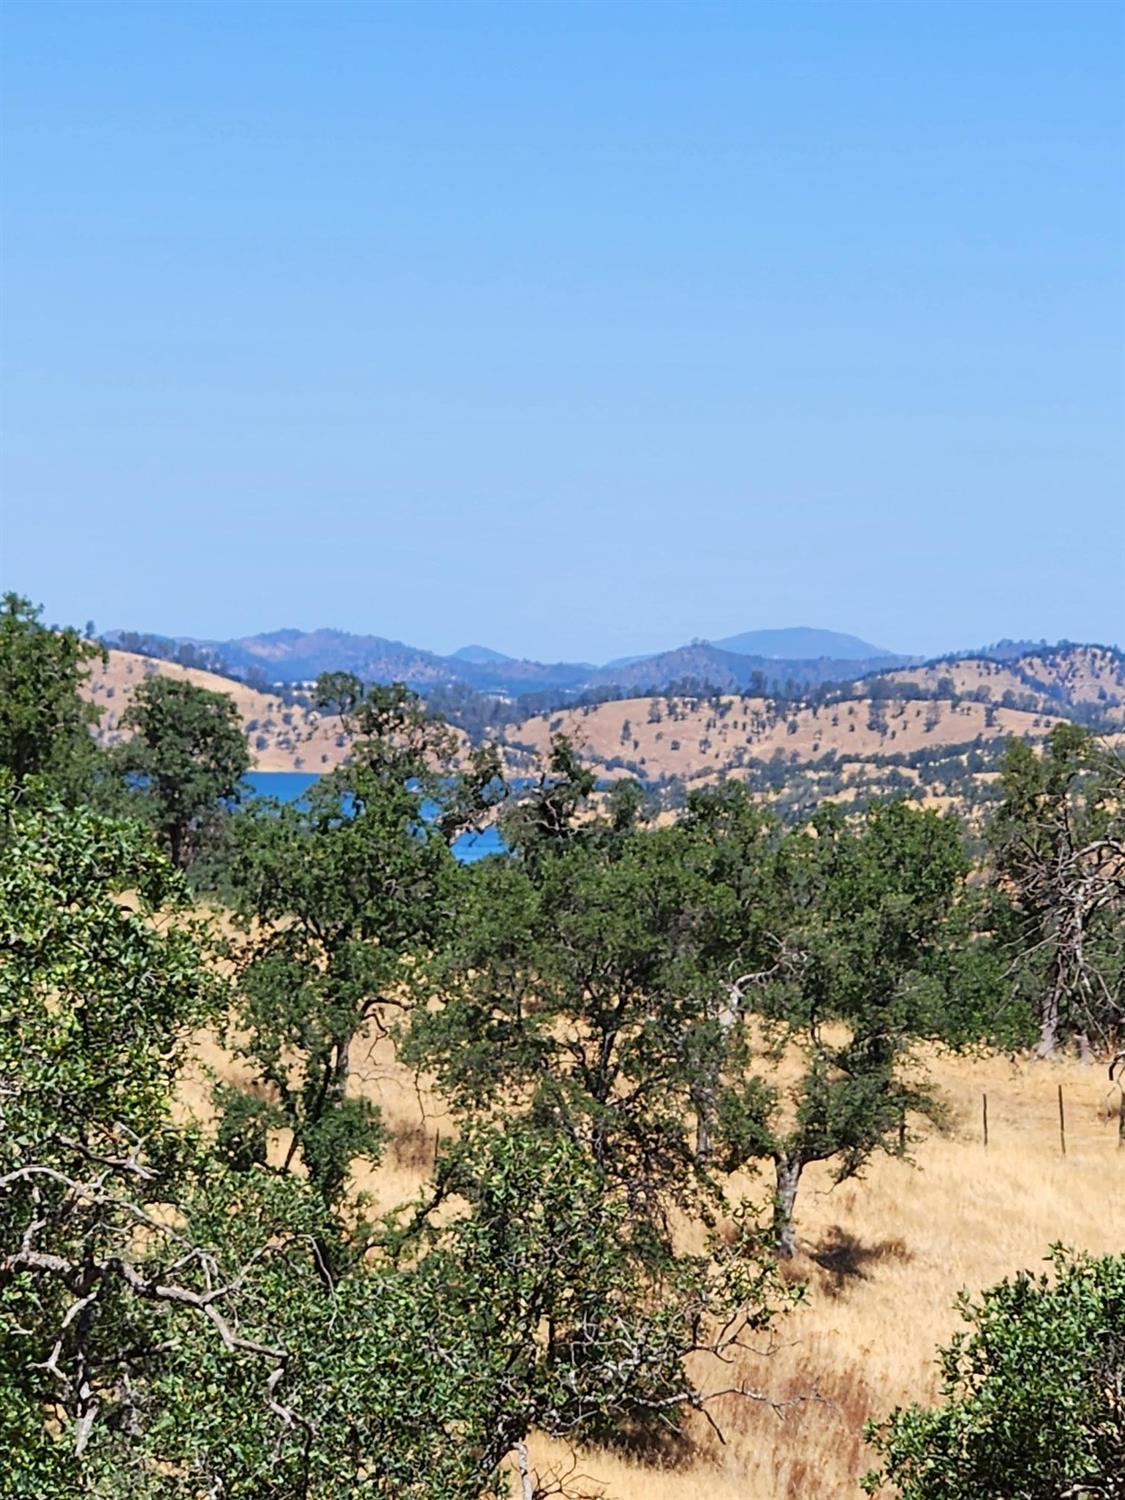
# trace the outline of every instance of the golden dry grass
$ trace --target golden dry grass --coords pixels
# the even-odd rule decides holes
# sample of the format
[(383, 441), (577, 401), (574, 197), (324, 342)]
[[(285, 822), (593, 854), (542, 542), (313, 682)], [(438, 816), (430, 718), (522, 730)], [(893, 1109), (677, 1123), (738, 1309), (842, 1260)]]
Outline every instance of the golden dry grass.
[(108, 652), (106, 662), (93, 662), (83, 692), (103, 712), (96, 734), (101, 744), (112, 745), (124, 738), (119, 723), (137, 687), (149, 677), (157, 674), (231, 696), (247, 731), (248, 744), (257, 770), (327, 772), (341, 763), (347, 753), (338, 719), (285, 704), (278, 696), (256, 690), (240, 682), (213, 673), (114, 649)]
[[(764, 699), (728, 695), (716, 700), (628, 699), (538, 715), (508, 729), (508, 743), (528, 747), (542, 758), (554, 732), (566, 733), (591, 760), (602, 762), (618, 758), (640, 767), (649, 780), (664, 775), (701, 777), (738, 766), (740, 755), (766, 762), (778, 752), (798, 765), (834, 752), (847, 758), (931, 750), (938, 754), (944, 747), (1018, 736), (1045, 737), (1056, 718), (974, 702), (924, 702), (893, 698), (873, 717), (873, 703), (863, 696), (827, 706), (799, 708), (779, 715)], [(649, 718), (654, 704), (660, 720)]]
[[(858, 1481), (872, 1461), (861, 1436), (865, 1419), (884, 1415), (897, 1403), (937, 1398), (935, 1351), (961, 1325), (951, 1303), (961, 1287), (977, 1291), (1022, 1267), (1036, 1267), (1054, 1240), (1099, 1252), (1125, 1250), (1125, 1152), (1116, 1148), (1116, 1120), (1104, 1119), (1105, 1070), (1079, 1063), (1017, 1064), (993, 1057), (977, 1061), (936, 1059), (932, 1070), (953, 1111), (948, 1135), (932, 1134), (917, 1147), (915, 1168), (889, 1157), (876, 1160), (863, 1180), (833, 1188), (823, 1168), (808, 1174), (798, 1205), (801, 1250), (793, 1270), (808, 1281), (808, 1299), (778, 1329), (782, 1346), (768, 1358), (747, 1362), (737, 1374), (781, 1401), (815, 1392), (818, 1398), (787, 1409), (781, 1419), (767, 1407), (730, 1398), (715, 1404), (727, 1442), (722, 1446), (699, 1419), (690, 1427), (693, 1449), (680, 1467), (652, 1468), (603, 1452), (577, 1454), (578, 1468), (618, 1500), (794, 1500), (859, 1494)], [(540, 1443), (532, 1456), (545, 1467), (570, 1461), (559, 1445)], [(1060, 1153), (1056, 1088), (1063, 1083), (1068, 1156)], [(980, 1129), (981, 1093), (989, 1094), (990, 1145), (985, 1151)], [(712, 1381), (729, 1384), (729, 1371)]]
[(1100, 703), (1107, 718), (1125, 722), (1125, 668), (1119, 655), (1105, 647), (1077, 646), (1058, 654), (1043, 656), (1031, 653), (1011, 663), (973, 657), (896, 670), (885, 674), (889, 681), (916, 684), (933, 690), (943, 678), (953, 681), (955, 692), (963, 696), (985, 689), (994, 703), (999, 703), (1005, 691), (1012, 691), (1021, 699), (1034, 694), (1046, 712), (1055, 707), (1046, 690), (1060, 687), (1073, 703)]
[[(855, 786), (836, 794), (842, 801), (870, 790), (881, 774), (862, 757), (930, 750), (939, 756), (945, 747), (1021, 735), (1041, 741), (1056, 720), (1057, 709), (1044, 701), (1044, 712), (1036, 713), (970, 702), (890, 700), (876, 712), (858, 684), (856, 697), (830, 706), (798, 708), (780, 716), (765, 699), (729, 694), (714, 703), (656, 696), (621, 700), (534, 716), (507, 730), (509, 770), (526, 774), (540, 770), (553, 733), (561, 729), (607, 777), (635, 773), (606, 767), (606, 761), (625, 760), (649, 781), (667, 774), (709, 780), (737, 769), (747, 759), (766, 761), (779, 752), (797, 768), (833, 752), (844, 758)], [(326, 773), (345, 761), (349, 748), (338, 718), (315, 713), (217, 674), (114, 649), (105, 663), (93, 663), (83, 692), (103, 711), (96, 738), (107, 746), (121, 741), (120, 719), (139, 684), (155, 673), (232, 696), (244, 725), (254, 765), (258, 770)], [(1027, 658), (1044, 680), (1062, 685), (1077, 700), (1093, 699), (1104, 689), (1115, 703), (1125, 692), (1118, 658), (1097, 648), (1080, 648), (1059, 661)], [(988, 686), (995, 705), (1006, 687), (1027, 694), (1028, 684), (1004, 664), (969, 659), (887, 674), (889, 679), (933, 688), (942, 676), (952, 679), (959, 694)], [(943, 798), (926, 798), (935, 805), (945, 806)]]
[[(834, 1187), (825, 1167), (808, 1169), (798, 1203), (799, 1251), (791, 1272), (807, 1284), (807, 1299), (778, 1325), (775, 1352), (729, 1369), (700, 1365), (692, 1372), (704, 1390), (742, 1381), (789, 1405), (780, 1417), (767, 1405), (724, 1397), (712, 1409), (727, 1441), (721, 1444), (701, 1417), (689, 1419), (687, 1447), (674, 1462), (646, 1463), (604, 1450), (577, 1452), (540, 1438), (530, 1444), (533, 1464), (543, 1474), (555, 1468), (587, 1477), (580, 1488), (618, 1500), (806, 1500), (859, 1494), (858, 1481), (872, 1461), (861, 1434), (865, 1421), (911, 1401), (937, 1398), (936, 1350), (960, 1325), (952, 1304), (961, 1287), (976, 1292), (1021, 1268), (1037, 1266), (1055, 1240), (1095, 1252), (1125, 1250), (1125, 1151), (1117, 1148), (1117, 1117), (1107, 1118), (1105, 1068), (1068, 1061), (1052, 1064), (934, 1056), (929, 1068), (950, 1110), (945, 1133), (928, 1128), (910, 1164), (885, 1156), (873, 1161), (863, 1179)], [(379, 1168), (357, 1170), (356, 1183), (381, 1211), (415, 1196), (432, 1163), (435, 1138), (453, 1129), (438, 1100), (396, 1064), (385, 1041), (356, 1049), (356, 1087), (379, 1101), (394, 1138)], [(196, 1111), (205, 1108), (204, 1067), (230, 1078), (236, 1071), (212, 1041), (200, 1038), (198, 1069), (184, 1102)], [(1065, 1096), (1067, 1155), (1060, 1152), (1057, 1095), (1060, 1082)], [(764, 1200), (769, 1182), (761, 1176), (734, 1185)], [(990, 1145), (981, 1144), (981, 1094), (988, 1095)]]

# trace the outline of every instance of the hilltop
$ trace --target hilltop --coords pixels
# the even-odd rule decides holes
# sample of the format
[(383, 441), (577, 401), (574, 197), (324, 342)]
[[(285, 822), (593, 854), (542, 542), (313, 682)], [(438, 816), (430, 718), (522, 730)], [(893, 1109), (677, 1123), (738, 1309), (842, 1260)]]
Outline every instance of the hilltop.
[(1108, 648), (1076, 645), (999, 663), (976, 657), (880, 672), (805, 698), (722, 692), (639, 695), (533, 715), (507, 727), (507, 744), (531, 766), (540, 761), (553, 733), (567, 734), (605, 777), (634, 776), (648, 783), (665, 783), (671, 797), (687, 786), (735, 775), (799, 813), (821, 800), (903, 794), (968, 813), (989, 796), (1000, 753), (1010, 736), (1041, 741), (1060, 718), (1093, 723), (1113, 739), (1125, 739), (1125, 656)]
[(1066, 711), (1080, 701), (1099, 714), (1120, 706), (1119, 653), (1111, 648), (1006, 642), (930, 660), (901, 655), (846, 633), (803, 626), (745, 632), (713, 641), (699, 639), (669, 649), (615, 659), (602, 665), (567, 661), (548, 663), (513, 656), (479, 643), (464, 645), (446, 656), (387, 637), (324, 628), (308, 631), (290, 628), (227, 640), (202, 640), (114, 630), (104, 638), (109, 647), (234, 678), (260, 690), (301, 688), (326, 671), (348, 671), (371, 683), (401, 681), (425, 695), (474, 693), (524, 708), (525, 715), (588, 699), (706, 691), (792, 698), (832, 685), (853, 684), (877, 675), (892, 683), (932, 692), (941, 681), (944, 696), (975, 694), (986, 687), (995, 703), (1012, 694), (1006, 705)]
[(119, 724), (137, 686), (153, 674), (188, 681), (202, 688), (231, 695), (237, 708), (257, 770), (324, 772), (338, 766), (346, 754), (347, 742), (334, 718), (320, 717), (306, 705), (280, 693), (260, 691), (241, 682), (212, 672), (118, 650), (109, 650), (106, 663), (93, 662), (87, 681), (86, 694), (103, 712), (95, 736), (105, 747), (119, 743), (124, 736)]

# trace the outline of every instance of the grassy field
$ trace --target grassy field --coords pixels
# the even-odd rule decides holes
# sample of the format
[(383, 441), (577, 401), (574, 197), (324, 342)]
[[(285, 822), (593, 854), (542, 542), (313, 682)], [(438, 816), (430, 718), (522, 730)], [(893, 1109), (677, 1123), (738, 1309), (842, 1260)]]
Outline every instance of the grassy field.
[[(654, 1463), (599, 1450), (575, 1453), (543, 1439), (531, 1445), (533, 1466), (544, 1476), (553, 1469), (583, 1477), (579, 1489), (624, 1500), (783, 1500), (858, 1495), (858, 1481), (872, 1460), (862, 1438), (863, 1423), (901, 1403), (938, 1395), (934, 1352), (960, 1325), (951, 1303), (962, 1286), (976, 1291), (1022, 1267), (1036, 1267), (1054, 1240), (1099, 1252), (1125, 1248), (1125, 1151), (1117, 1148), (1117, 1114), (1107, 1120), (1105, 1068), (1070, 1062), (1051, 1064), (938, 1057), (930, 1065), (950, 1110), (946, 1132), (930, 1131), (915, 1149), (915, 1166), (887, 1156), (874, 1160), (864, 1178), (833, 1188), (826, 1170), (809, 1169), (797, 1204), (801, 1245), (791, 1273), (807, 1284), (807, 1299), (777, 1327), (774, 1351), (731, 1369), (698, 1367), (693, 1374), (708, 1390), (742, 1380), (786, 1405), (780, 1414), (768, 1405), (726, 1397), (712, 1407), (725, 1442), (700, 1417), (692, 1416), (683, 1450)], [(436, 1100), (413, 1083), (380, 1043), (357, 1057), (356, 1085), (379, 1100), (394, 1136), (382, 1164), (356, 1181), (384, 1208), (410, 1197), (426, 1177), (436, 1137), (452, 1129)], [(230, 1076), (230, 1066), (212, 1044), (202, 1043), (199, 1061)], [(1067, 1155), (1060, 1150), (1057, 1093), (1064, 1088)], [(988, 1095), (990, 1142), (982, 1143), (981, 1098)], [(748, 1178), (742, 1186), (764, 1198), (767, 1180)], [(189, 1105), (203, 1109), (202, 1078)]]

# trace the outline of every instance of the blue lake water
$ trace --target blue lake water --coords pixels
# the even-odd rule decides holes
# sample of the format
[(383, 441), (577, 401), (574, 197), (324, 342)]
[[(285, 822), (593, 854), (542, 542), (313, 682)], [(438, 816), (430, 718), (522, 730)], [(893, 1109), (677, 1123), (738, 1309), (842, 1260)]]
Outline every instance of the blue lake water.
[[(271, 772), (251, 771), (243, 778), (256, 794), (271, 797), (281, 802), (298, 801), (319, 778), (317, 774), (302, 772)], [(496, 826), (490, 826), (481, 832), (463, 834), (452, 846), (455, 856), (464, 863), (470, 863), (492, 854), (505, 852), (505, 846)]]

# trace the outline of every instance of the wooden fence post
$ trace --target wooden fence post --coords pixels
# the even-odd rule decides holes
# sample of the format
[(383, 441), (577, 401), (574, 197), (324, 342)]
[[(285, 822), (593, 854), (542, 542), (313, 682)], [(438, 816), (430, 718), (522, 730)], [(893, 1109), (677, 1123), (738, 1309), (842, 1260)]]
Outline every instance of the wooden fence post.
[(982, 1091), (982, 1115), (983, 1137), (983, 1143), (986, 1149), (989, 1143), (988, 1104), (987, 1093)]
[(1057, 1090), (1058, 1104), (1060, 1147), (1062, 1156), (1066, 1157), (1065, 1121), (1062, 1084), (1060, 1083)]

